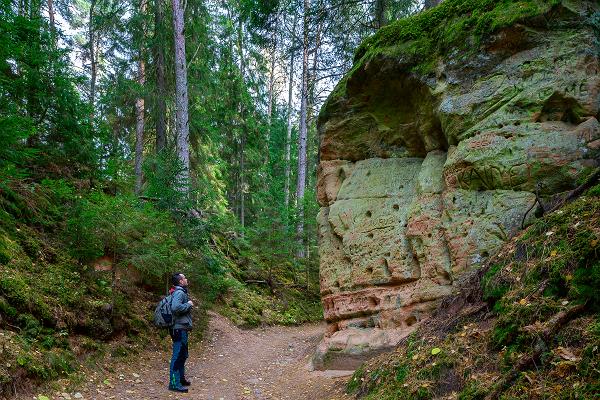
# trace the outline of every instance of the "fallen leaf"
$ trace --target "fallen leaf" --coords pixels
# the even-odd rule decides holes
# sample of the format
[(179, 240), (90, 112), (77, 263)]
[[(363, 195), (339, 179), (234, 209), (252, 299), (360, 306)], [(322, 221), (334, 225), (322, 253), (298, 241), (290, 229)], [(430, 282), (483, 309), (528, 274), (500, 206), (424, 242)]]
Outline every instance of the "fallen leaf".
[(434, 355), (436, 355), (440, 353), (441, 351), (441, 349), (436, 347), (437, 348), (434, 348), (431, 350), (431, 354)]
[(551, 257), (555, 257), (557, 255), (557, 251), (556, 250), (552, 250), (550, 254)]
[(569, 361), (579, 361), (579, 357), (576, 356), (570, 349), (560, 346), (556, 348), (555, 353), (562, 358)]

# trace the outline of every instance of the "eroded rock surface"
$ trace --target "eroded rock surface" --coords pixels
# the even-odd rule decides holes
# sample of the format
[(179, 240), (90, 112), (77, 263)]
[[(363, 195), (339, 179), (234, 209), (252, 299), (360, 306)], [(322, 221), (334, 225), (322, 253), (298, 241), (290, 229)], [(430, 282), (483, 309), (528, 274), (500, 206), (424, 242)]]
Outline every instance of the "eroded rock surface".
[(528, 16), (490, 34), (466, 57), (463, 48), (449, 48), (436, 56), (433, 69), (423, 70), (421, 61), (402, 53), (403, 43), (370, 53), (357, 60), (354, 69), (340, 82), (321, 112), (318, 126), (321, 139), (318, 198), (322, 207), (318, 217), (321, 265), (321, 292), (328, 329), (314, 359), (316, 368), (349, 369), (367, 357), (389, 349), (418, 326), (452, 289), (453, 282), (466, 271), (481, 264), (507, 240), (519, 232), (539, 211), (536, 195), (549, 197), (570, 189), (599, 165), (600, 137), (600, 70), (599, 5), (591, 1), (564, 1), (557, 5), (541, 7), (539, 17)]

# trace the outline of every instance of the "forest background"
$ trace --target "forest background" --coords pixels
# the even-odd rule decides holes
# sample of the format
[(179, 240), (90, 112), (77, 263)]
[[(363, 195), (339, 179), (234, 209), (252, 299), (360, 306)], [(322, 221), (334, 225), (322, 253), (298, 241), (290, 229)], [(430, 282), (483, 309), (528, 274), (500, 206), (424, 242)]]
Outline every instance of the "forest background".
[[(129, 304), (132, 298), (163, 292), (172, 271), (185, 271), (205, 305), (214, 304), (237, 324), (250, 326), (262, 323), (298, 323), (322, 318), (319, 295), (316, 213), (318, 209), (315, 192), (319, 142), (315, 127), (320, 105), (352, 63), (354, 49), (366, 37), (389, 22), (435, 5), (436, 1), (385, 0), (0, 0), (0, 329), (17, 342), (11, 354), (33, 377), (50, 378), (72, 370), (67, 339), (75, 335), (105, 340), (126, 331), (135, 335), (148, 325), (148, 309), (136, 314)], [(13, 380), (15, 364), (0, 366), (0, 386)]]

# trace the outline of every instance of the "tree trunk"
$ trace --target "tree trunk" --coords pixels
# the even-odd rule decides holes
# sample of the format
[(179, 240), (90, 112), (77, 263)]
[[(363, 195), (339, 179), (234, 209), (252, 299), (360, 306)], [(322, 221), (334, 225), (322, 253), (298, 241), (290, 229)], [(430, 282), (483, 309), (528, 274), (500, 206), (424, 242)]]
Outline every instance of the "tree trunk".
[(190, 165), (189, 150), (189, 126), (187, 76), (187, 69), (185, 47), (184, 24), (184, 10), (180, 0), (172, 0), (175, 50), (176, 105), (176, 145), (177, 155), (180, 162), (181, 171), (178, 175), (178, 187), (181, 192), (189, 192)]
[[(311, 126), (313, 117), (313, 108), (316, 102), (315, 93), (317, 78), (318, 56), (320, 48), (321, 42), (321, 37), (323, 26), (323, 21), (320, 14), (317, 12), (318, 23), (316, 32), (315, 37), (315, 43), (313, 51), (313, 64), (311, 70), (308, 74), (308, 78), (307, 109), (307, 131), (309, 126)], [(317, 6), (320, 7), (320, 1)]]
[(90, 88), (89, 100), (91, 111), (91, 122), (93, 125), (94, 116), (95, 94), (96, 88), (97, 70), (95, 48), (95, 44), (94, 25), (93, 21), (94, 15), (94, 10), (96, 2), (95, 0), (91, 0), (90, 4), (89, 17), (89, 21), (88, 32), (91, 73)]
[(376, 0), (375, 5), (375, 27), (377, 30), (384, 26), (388, 24), (386, 12), (387, 10), (387, 0)]
[(297, 258), (305, 258), (304, 242), (303, 238), (304, 232), (304, 198), (306, 179), (307, 136), (307, 112), (308, 90), (308, 68), (309, 38), (308, 34), (309, 24), (309, 0), (304, 0), (303, 33), (303, 55), (302, 78), (301, 97), (300, 120), (298, 154), (298, 169), (297, 178), (296, 197), (298, 214), (297, 233), (298, 247)]
[(246, 188), (245, 175), (244, 173), (245, 169), (245, 143), (246, 139), (245, 134), (242, 134), (241, 140), (240, 161), (240, 218), (240, 222), (242, 229), (241, 235), (244, 236), (243, 228), (245, 227), (245, 192)]
[(55, 21), (55, 13), (53, 5), (53, 0), (47, 0), (48, 13), (51, 32), (52, 36), (56, 34)]
[(428, 9), (436, 6), (441, 3), (442, 0), (425, 0), (424, 3), (424, 9)]
[(275, 70), (275, 64), (277, 48), (277, 38), (278, 31), (277, 33), (279, 18), (279, 13), (278, 13), (275, 20), (273, 34), (273, 39), (271, 51), (270, 70), (269, 82), (268, 95), (268, 107), (267, 116), (268, 122), (266, 138), (266, 160), (268, 165), (270, 154), (269, 150), (270, 148), (270, 142), (272, 119), (273, 102), (274, 94)]
[(269, 161), (269, 148), (271, 132), (272, 117), (273, 99), (274, 86), (275, 70), (275, 55), (277, 46), (274, 38), (274, 42), (272, 48), (270, 64), (270, 74), (269, 78), (268, 99), (267, 122), (266, 145), (265, 153), (267, 164)]
[(292, 110), (293, 79), (294, 75), (294, 66), (295, 50), (294, 48), (297, 19), (297, 15), (294, 15), (292, 34), (291, 51), (289, 69), (288, 96), (287, 123), (286, 149), (285, 154), (285, 206), (287, 210), (289, 208), (290, 188), (291, 164), (291, 144), (292, 122), (291, 114)]
[[(307, 113), (306, 121), (307, 131), (307, 138), (308, 140), (308, 135), (315, 123), (315, 118), (314, 107), (316, 103), (316, 84), (317, 80), (319, 55), (320, 50), (324, 19), (322, 18), (321, 11), (322, 2), (320, 1), (316, 4), (320, 11), (315, 13), (317, 17), (317, 26), (314, 43), (313, 54), (313, 64), (308, 75)], [(307, 157), (306, 166), (306, 170), (311, 171), (310, 175), (307, 171), (307, 180), (304, 186), (311, 185), (310, 179), (314, 174), (312, 173), (316, 168), (318, 161), (313, 157)], [(308, 243), (306, 243), (306, 247), (308, 248)]]
[(246, 188), (245, 175), (245, 148), (246, 142), (245, 111), (243, 101), (244, 82), (245, 70), (245, 63), (243, 47), (243, 26), (241, 16), (239, 16), (238, 25), (238, 41), (237, 45), (240, 62), (240, 79), (239, 84), (240, 90), (239, 94), (240, 98), (238, 106), (238, 109), (240, 117), (240, 135), (239, 160), (239, 185), (238, 189), (239, 199), (239, 216), (242, 229), (242, 238), (244, 234), (243, 229), (245, 226), (245, 192)]
[(156, 49), (156, 76), (157, 86), (156, 109), (156, 152), (157, 154), (163, 151), (167, 144), (166, 135), (166, 106), (165, 67), (164, 42), (163, 31), (163, 9), (162, 0), (155, 0), (155, 30), (154, 37)]
[[(145, 100), (143, 96), (141, 96), (136, 99), (135, 110), (136, 108), (136, 134), (135, 157), (135, 164), (134, 168), (135, 176), (135, 194), (141, 194), (143, 178), (142, 174), (143, 154), (144, 128), (144, 122)], [(140, 49), (138, 67), (138, 82), (141, 88), (143, 88), (145, 84), (145, 70), (144, 55), (142, 49)], [(146, 12), (146, 0), (141, 0), (140, 5), (140, 12), (142, 19)], [(141, 37), (140, 43), (143, 43), (144, 31), (143, 25), (140, 33)]]

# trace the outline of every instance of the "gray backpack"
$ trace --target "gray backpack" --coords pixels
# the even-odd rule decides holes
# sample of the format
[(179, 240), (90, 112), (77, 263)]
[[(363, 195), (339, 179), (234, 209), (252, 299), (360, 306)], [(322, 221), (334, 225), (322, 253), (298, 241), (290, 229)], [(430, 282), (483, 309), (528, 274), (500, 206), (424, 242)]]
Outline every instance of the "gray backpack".
[(172, 293), (162, 299), (158, 304), (155, 310), (154, 317), (154, 323), (157, 327), (162, 328), (171, 328), (174, 323), (172, 311), (172, 304), (173, 298)]

